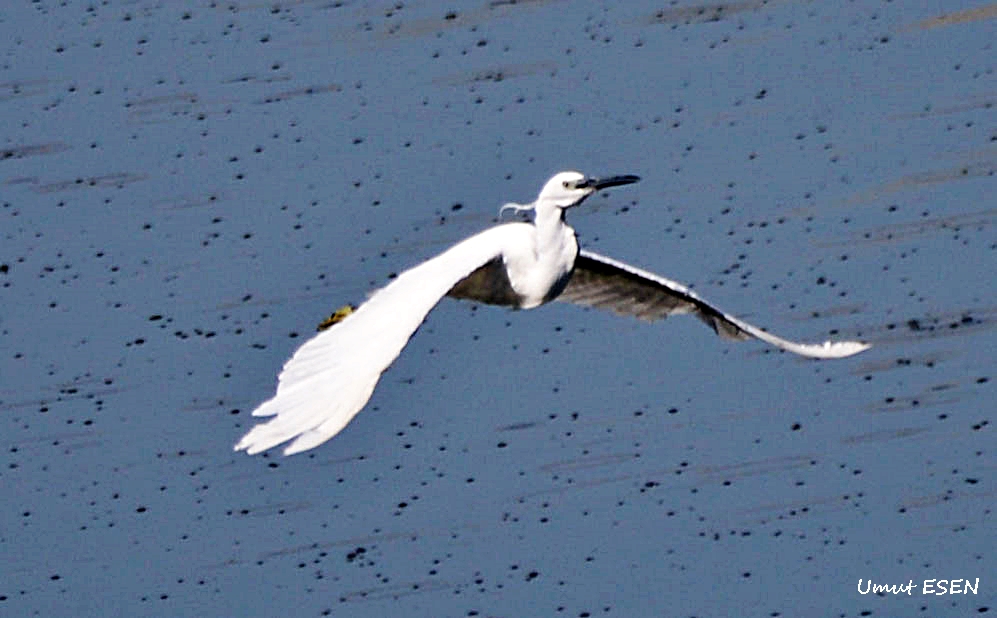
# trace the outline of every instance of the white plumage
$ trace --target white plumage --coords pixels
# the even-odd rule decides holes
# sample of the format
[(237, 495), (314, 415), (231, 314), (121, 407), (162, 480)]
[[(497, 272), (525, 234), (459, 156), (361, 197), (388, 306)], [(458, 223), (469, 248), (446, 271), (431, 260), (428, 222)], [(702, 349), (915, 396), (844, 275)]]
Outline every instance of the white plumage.
[(507, 205), (535, 211), (534, 223), (513, 222), (499, 225), (468, 238), (444, 252), (400, 274), (394, 281), (373, 293), (356, 311), (303, 344), (282, 368), (275, 396), (255, 409), (252, 416), (273, 418), (254, 426), (234, 447), (253, 455), (290, 440), (285, 456), (310, 449), (335, 436), (367, 404), (382, 373), (388, 368), (435, 305), (446, 295), (526, 309), (557, 299), (653, 321), (678, 313), (693, 313), (721, 335), (733, 339), (756, 338), (787, 351), (812, 358), (842, 358), (868, 349), (867, 343), (848, 341), (817, 344), (796, 343), (770, 334), (708, 304), (683, 285), (654, 274), (578, 248), (574, 230), (564, 222), (564, 211), (600, 189), (636, 182), (637, 176), (619, 176), (602, 179), (587, 178), (576, 172), (562, 172), (549, 179), (532, 205)]

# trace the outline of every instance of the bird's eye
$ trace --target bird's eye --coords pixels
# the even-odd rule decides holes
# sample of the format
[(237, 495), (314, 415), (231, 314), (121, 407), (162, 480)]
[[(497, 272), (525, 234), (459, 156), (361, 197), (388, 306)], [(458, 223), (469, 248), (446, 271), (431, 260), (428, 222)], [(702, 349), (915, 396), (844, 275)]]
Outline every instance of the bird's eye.
[(568, 189), (570, 188), (570, 184), (569, 181), (564, 181), (562, 182), (563, 188)]

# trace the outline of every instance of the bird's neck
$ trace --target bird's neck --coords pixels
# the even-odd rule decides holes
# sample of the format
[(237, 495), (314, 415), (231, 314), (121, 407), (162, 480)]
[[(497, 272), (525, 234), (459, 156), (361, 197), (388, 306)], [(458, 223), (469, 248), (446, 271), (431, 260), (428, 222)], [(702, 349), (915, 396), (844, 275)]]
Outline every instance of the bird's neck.
[(567, 237), (574, 238), (574, 230), (564, 221), (564, 210), (559, 208), (544, 208), (536, 210), (534, 221), (537, 238), (537, 249), (539, 253), (545, 253), (548, 249), (559, 253), (565, 242)]

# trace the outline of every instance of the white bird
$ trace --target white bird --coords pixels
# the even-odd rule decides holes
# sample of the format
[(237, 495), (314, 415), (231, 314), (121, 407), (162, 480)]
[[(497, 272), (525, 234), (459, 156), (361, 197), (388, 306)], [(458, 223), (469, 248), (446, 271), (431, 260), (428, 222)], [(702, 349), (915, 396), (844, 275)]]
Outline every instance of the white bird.
[(440, 254), (398, 275), (391, 283), (376, 291), (355, 311), (303, 344), (282, 368), (275, 396), (255, 409), (252, 416), (273, 418), (252, 428), (233, 448), (255, 454), (293, 439), (284, 451), (285, 456), (311, 449), (335, 436), (367, 404), (379, 379), (437, 303), (446, 295), (525, 310), (556, 299), (604, 309), (650, 321), (681, 313), (693, 313), (726, 339), (743, 340), (752, 337), (801, 356), (824, 359), (849, 357), (871, 347), (866, 342), (846, 341), (811, 344), (789, 341), (766, 332), (712, 306), (682, 284), (589, 251), (580, 250), (574, 230), (565, 221), (565, 211), (601, 189), (638, 182), (638, 176), (628, 175), (596, 179), (568, 170), (550, 178), (531, 205), (506, 204), (503, 209), (534, 210), (534, 221), (503, 223), (468, 238)]

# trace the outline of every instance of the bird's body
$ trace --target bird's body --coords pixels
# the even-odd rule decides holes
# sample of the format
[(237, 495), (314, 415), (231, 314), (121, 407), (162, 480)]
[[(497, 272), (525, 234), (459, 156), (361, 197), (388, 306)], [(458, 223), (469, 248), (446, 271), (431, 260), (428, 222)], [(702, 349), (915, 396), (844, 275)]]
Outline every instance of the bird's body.
[(869, 346), (858, 342), (803, 344), (782, 339), (717, 310), (680, 284), (588, 251), (580, 251), (574, 231), (564, 220), (564, 211), (598, 190), (638, 181), (634, 175), (589, 180), (577, 172), (561, 172), (547, 182), (533, 205), (511, 207), (536, 211), (533, 223), (515, 222), (498, 225), (466, 239), (440, 254), (400, 274), (393, 282), (378, 290), (355, 311), (303, 344), (285, 365), (279, 377), (276, 395), (256, 408), (252, 415), (275, 417), (252, 428), (234, 448), (255, 454), (292, 439), (287, 455), (311, 449), (337, 434), (366, 405), (383, 371), (388, 368), (435, 305), (446, 295), (523, 309), (533, 308), (557, 298), (645, 319), (659, 319), (675, 313), (694, 313), (725, 338), (740, 339), (755, 337), (788, 351), (816, 358), (838, 358), (858, 353)]

